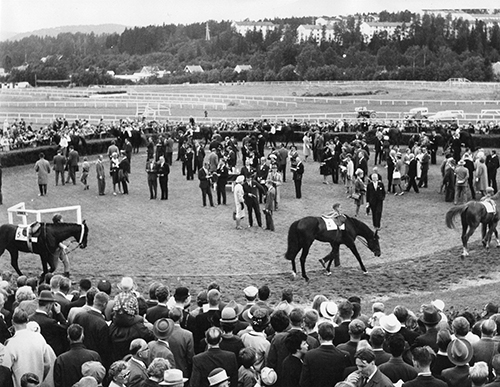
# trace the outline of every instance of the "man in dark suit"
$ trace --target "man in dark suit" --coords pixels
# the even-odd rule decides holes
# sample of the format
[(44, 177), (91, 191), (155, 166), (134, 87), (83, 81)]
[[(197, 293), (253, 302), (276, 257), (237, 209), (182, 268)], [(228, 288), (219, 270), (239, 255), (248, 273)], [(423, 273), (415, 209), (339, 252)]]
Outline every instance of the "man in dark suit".
[(285, 146), (286, 145), (282, 143), (280, 148), (277, 152), (277, 160), (278, 172), (281, 172), (283, 176), (283, 182), (286, 182), (286, 168), (288, 156), (288, 152)]
[(161, 191), (161, 200), (168, 200), (168, 176), (170, 172), (170, 167), (166, 161), (165, 160), (164, 156), (160, 156), (157, 165), (157, 174), (159, 178), (160, 187)]
[(238, 366), (235, 354), (231, 352), (222, 350), (218, 347), (222, 337), (221, 329), (214, 327), (208, 329), (205, 336), (208, 347), (208, 350), (193, 357), (193, 370), (190, 381), (190, 387), (209, 387), (208, 378), (211, 371), (219, 367), (224, 369), (229, 377), (231, 386), (238, 386)]
[(424, 324), (427, 332), (417, 337), (414, 342), (412, 348), (427, 346), (431, 347), (436, 354), (439, 349), (437, 344), (438, 324), (441, 320), (441, 315), (437, 309), (437, 308), (432, 305), (424, 305), (422, 308), (422, 315), (419, 320)]
[(102, 162), (102, 155), (99, 155), (97, 160), (96, 163), (96, 174), (98, 185), (98, 192), (100, 196), (106, 195), (105, 194), (105, 170), (104, 166)]
[(55, 182), (57, 187), (59, 180), (59, 176), (61, 176), (61, 179), (62, 185), (65, 185), (65, 181), (64, 172), (66, 165), (66, 159), (62, 154), (62, 150), (58, 150), (56, 155), (55, 155), (53, 159), (55, 175)]
[(89, 310), (77, 314), (74, 319), (74, 323), (81, 325), (85, 331), (83, 342), (86, 348), (97, 352), (100, 356), (102, 360), (102, 364), (108, 369), (112, 362), (112, 346), (109, 333), (109, 327), (106, 322), (103, 314), (109, 300), (109, 296), (103, 292), (98, 292), (94, 297), (93, 303)]
[(362, 348), (356, 352), (355, 357), (356, 366), (358, 370), (348, 376), (347, 381), (365, 387), (392, 387), (394, 386), (391, 380), (380, 371), (375, 364), (375, 354), (371, 348)]
[(206, 199), (208, 195), (210, 206), (214, 208), (213, 200), (211, 182), (211, 175), (209, 172), (209, 163), (204, 163), (204, 165), (198, 172), (199, 186), (201, 190), (202, 194), (203, 207), (206, 207)]
[(500, 166), (500, 163), (497, 155), (496, 150), (492, 150), (490, 154), (486, 156), (486, 161), (488, 176), (488, 185), (493, 188), (495, 193), (498, 191), (497, 183), (496, 179), (497, 171)]
[(190, 377), (192, 368), (192, 363), (194, 355), (194, 346), (193, 333), (180, 326), (180, 321), (183, 316), (183, 310), (179, 308), (175, 307), (169, 312), (169, 318), (174, 321), (174, 328), (167, 340), (174, 356), (177, 368), (183, 371), (183, 376)]
[(161, 318), (168, 318), (169, 314), (169, 309), (167, 303), (169, 296), (169, 290), (167, 286), (161, 285), (156, 289), (155, 294), (158, 301), (157, 305), (154, 306), (147, 309), (146, 315), (146, 319), (152, 324)]
[(350, 340), (349, 329), (349, 325), (351, 321), (353, 314), (353, 306), (351, 302), (347, 301), (342, 301), (338, 306), (338, 313), (340, 320), (339, 325), (335, 329), (335, 337), (333, 342), (336, 347), (340, 344), (346, 343)]
[(208, 309), (206, 312), (198, 314), (195, 318), (193, 332), (195, 353), (201, 353), (204, 349), (204, 343), (202, 343), (203, 338), (207, 329), (214, 326), (219, 327), (220, 325), (220, 292), (216, 289), (212, 289), (207, 293), (208, 305)]
[(410, 154), (410, 159), (408, 171), (408, 185), (405, 192), (409, 192), (412, 187), (416, 193), (419, 193), (419, 189), (416, 182), (417, 172), (417, 160), (414, 155), (415, 154)]
[(304, 166), (302, 160), (298, 157), (296, 156), (293, 160), (292, 158), (292, 163), (291, 170), (293, 174), (293, 179), (295, 186), (296, 199), (300, 199), (301, 197), (301, 192), (302, 180), (304, 172)]
[(380, 226), (383, 208), (383, 202), (385, 198), (386, 194), (383, 182), (379, 180), (378, 174), (375, 173), (371, 175), (371, 182), (367, 184), (367, 205), (370, 209), (372, 214), (372, 219), (373, 225), (377, 231), (382, 227)]
[(157, 198), (158, 174), (157, 168), (158, 164), (153, 160), (155, 159), (149, 159), (146, 164), (146, 171), (148, 180), (148, 184), (150, 195), (150, 200), (156, 199)]
[(416, 378), (403, 384), (403, 387), (446, 387), (449, 385), (447, 383), (441, 380), (434, 377), (431, 373), (430, 366), (435, 356), (434, 353), (430, 347), (426, 346), (427, 347), (422, 347), (416, 348), (412, 351), (413, 359), (413, 364), (416, 369), (418, 373)]
[(69, 148), (68, 158), (67, 162), (68, 166), (68, 176), (66, 182), (67, 183), (69, 183), (70, 178), (73, 183), (73, 185), (76, 185), (76, 173), (78, 169), (79, 155), (72, 145)]
[[(38, 307), (35, 312), (29, 317), (29, 321), (34, 321), (39, 324), (41, 333), (47, 342), (52, 348), (57, 356), (58, 356), (67, 350), (68, 344), (66, 335), (67, 323), (65, 318), (61, 312), (61, 307), (55, 301), (53, 294), (48, 290), (43, 290), (40, 294), (38, 300)], [(55, 318), (52, 318), (48, 315), (51, 310)]]
[(64, 306), (62, 311), (63, 311), (64, 316), (67, 317), (69, 313), (69, 310), (74, 307), (81, 307), (85, 305), (86, 303), (86, 295), (87, 291), (91, 288), (91, 281), (88, 279), (81, 279), (79, 283), (79, 289), (80, 295), (76, 298), (75, 298), (68, 304)]
[(121, 177), (121, 181), (122, 189), (123, 194), (128, 195), (128, 191), (129, 175), (131, 171), (130, 162), (125, 152), (123, 150), (122, 153), (122, 158), (119, 163), (119, 176)]
[(332, 386), (343, 380), (343, 376), (345, 369), (351, 365), (349, 354), (339, 350), (333, 345), (333, 341), (335, 332), (332, 324), (328, 322), (320, 324), (318, 330), (320, 342), (320, 347), (309, 351), (305, 355), (303, 361), (303, 367), (300, 380), (300, 387), (315, 387)]
[(201, 169), (203, 165), (203, 163), (205, 156), (205, 152), (203, 148), (200, 144), (198, 140), (195, 140), (194, 147), (194, 167), (193, 172), (195, 173)]
[(83, 364), (88, 361), (94, 361), (101, 362), (101, 359), (98, 353), (92, 350), (87, 349), (83, 343), (84, 331), (80, 325), (76, 324), (72, 324), (67, 328), (67, 333), (70, 344), (70, 350), (58, 356), (54, 365), (54, 383), (55, 387), (62, 387), (71, 386), (78, 382), (83, 377), (81, 369)]

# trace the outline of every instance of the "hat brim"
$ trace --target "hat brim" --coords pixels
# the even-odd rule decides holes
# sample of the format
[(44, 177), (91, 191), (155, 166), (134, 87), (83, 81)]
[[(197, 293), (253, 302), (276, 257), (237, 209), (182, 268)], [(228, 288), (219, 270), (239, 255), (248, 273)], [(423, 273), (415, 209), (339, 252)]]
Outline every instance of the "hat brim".
[(421, 322), (428, 325), (435, 325), (439, 323), (441, 321), (442, 317), (440, 313), (438, 311), (437, 316), (437, 320), (429, 320), (425, 319), (425, 316), (422, 316), (420, 319)]
[(166, 382), (164, 381), (159, 383), (159, 385), (166, 386), (170, 386), (177, 385), (183, 383), (184, 383), (190, 379), (186, 378), (184, 378), (183, 376), (182, 381), (181, 380), (170, 382)]
[(466, 358), (462, 359), (459, 360), (454, 357), (452, 352), (451, 349), (451, 345), (450, 345), (453, 341), (448, 345), (447, 351), (447, 355), (450, 361), (454, 364), (458, 366), (461, 366), (469, 363), (473, 356), (473, 349), (472, 345), (468, 340), (464, 339), (456, 339), (461, 341), (467, 348), (468, 354)]

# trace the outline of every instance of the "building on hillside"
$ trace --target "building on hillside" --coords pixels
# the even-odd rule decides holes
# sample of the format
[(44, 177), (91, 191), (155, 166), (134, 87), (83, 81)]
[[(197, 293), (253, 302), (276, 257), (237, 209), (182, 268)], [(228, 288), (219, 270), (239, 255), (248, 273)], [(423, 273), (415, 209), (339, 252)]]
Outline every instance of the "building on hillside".
[(326, 41), (333, 41), (335, 38), (335, 32), (333, 27), (324, 25), (325, 26), (319, 25), (300, 25), (297, 29), (297, 40), (299, 43), (307, 40), (312, 39), (319, 44), (323, 39)]
[(188, 65), (184, 67), (184, 72), (191, 74), (196, 73), (202, 73), (204, 72), (203, 68), (199, 65)]
[(252, 70), (252, 66), (250, 65), (238, 65), (234, 68), (234, 72), (238, 73), (238, 74), (244, 71), (250, 71)]
[(140, 72), (136, 72), (131, 75), (127, 74), (123, 75), (117, 75), (112, 71), (107, 71), (106, 73), (118, 79), (127, 80), (131, 81), (135, 83), (139, 82), (141, 80), (146, 79), (152, 77), (156, 77), (160, 78), (169, 72), (164, 70), (160, 70), (157, 66), (143, 66)]
[(24, 63), (23, 65), (11, 68), (14, 70), (21, 71), (26, 71), (28, 69), (29, 65), (28, 63)]
[(496, 13), (497, 14), (493, 13), (493, 10), (488, 10), (488, 13), (482, 13), (478, 14), (474, 13), (469, 13), (459, 9), (423, 9), (423, 13), (431, 15), (436, 16), (440, 15), (445, 18), (450, 15), (452, 20), (457, 19), (461, 19), (470, 23), (470, 27), (474, 26), (476, 21), (483, 21), (486, 25), (487, 29), (491, 27), (496, 23), (500, 23), (500, 14)]
[(341, 21), (342, 19), (338, 17), (329, 17), (323, 16), (325, 17), (320, 17), (316, 19), (315, 24), (319, 26), (330, 26), (330, 27)]
[(500, 62), (495, 62), (497, 63), (492, 64), (492, 70), (494, 77), (498, 80), (500, 80)]
[(5, 68), (0, 68), (0, 77), (7, 76), (8, 74), (5, 70)]
[(274, 31), (279, 27), (271, 22), (261, 22), (241, 21), (239, 22), (233, 21), (231, 26), (235, 29), (236, 32), (244, 36), (249, 32), (255, 31), (263, 33), (261, 34), (265, 37), (269, 32)]
[(387, 33), (388, 37), (392, 37), (399, 31), (404, 38), (405, 32), (403, 29), (403, 23), (391, 22), (362, 22), (360, 25), (360, 31), (364, 38), (365, 42), (369, 42), (375, 34), (378, 34), (383, 32)]

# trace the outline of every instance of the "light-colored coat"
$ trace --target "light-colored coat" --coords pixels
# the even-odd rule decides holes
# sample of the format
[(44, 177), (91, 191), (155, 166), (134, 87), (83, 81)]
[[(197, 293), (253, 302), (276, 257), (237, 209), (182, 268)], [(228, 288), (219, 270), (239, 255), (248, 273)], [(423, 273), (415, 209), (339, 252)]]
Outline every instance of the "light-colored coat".
[(34, 168), (37, 173), (38, 179), (38, 184), (40, 185), (44, 185), (48, 184), (48, 175), (50, 174), (51, 170), (50, 164), (47, 160), (42, 158), (37, 161)]

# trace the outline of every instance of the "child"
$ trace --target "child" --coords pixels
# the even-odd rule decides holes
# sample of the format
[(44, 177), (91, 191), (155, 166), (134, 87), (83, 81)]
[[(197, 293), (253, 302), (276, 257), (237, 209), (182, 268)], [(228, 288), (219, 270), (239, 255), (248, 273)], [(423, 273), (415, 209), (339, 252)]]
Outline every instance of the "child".
[(275, 204), (276, 192), (276, 186), (274, 182), (270, 180), (266, 180), (267, 191), (265, 201), (265, 205), (264, 212), (266, 220), (266, 229), (271, 231), (275, 230), (274, 226), (273, 217), (274, 208)]
[(82, 172), (81, 181), (84, 186), (84, 190), (88, 190), (89, 189), (89, 185), (87, 183), (87, 179), (89, 174), (90, 166), (90, 165), (87, 160), (87, 157), (84, 157), (83, 160), (82, 168)]
[(258, 374), (253, 366), (256, 360), (256, 353), (254, 349), (250, 347), (240, 349), (239, 356), (239, 363), (243, 365), (241, 365), (238, 371), (238, 387), (254, 387), (258, 380)]

